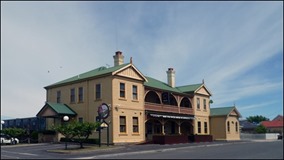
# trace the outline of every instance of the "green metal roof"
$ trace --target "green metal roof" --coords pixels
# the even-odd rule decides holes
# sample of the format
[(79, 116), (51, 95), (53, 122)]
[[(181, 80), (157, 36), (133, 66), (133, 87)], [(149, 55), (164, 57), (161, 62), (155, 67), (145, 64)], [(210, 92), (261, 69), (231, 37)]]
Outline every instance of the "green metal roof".
[(190, 92), (194, 92), (195, 91), (204, 84), (201, 84), (203, 83), (199, 84), (195, 84), (183, 86), (177, 87), (181, 92), (186, 92), (186, 93)]
[(229, 106), (231, 107), (226, 107), (214, 108), (210, 108), (210, 116), (227, 116), (234, 108), (235, 110), (235, 106)]
[(146, 77), (146, 78), (148, 81), (149, 82), (144, 82), (144, 85), (150, 87), (159, 89), (173, 92), (181, 93), (181, 91), (176, 88), (174, 88), (170, 86), (166, 83), (160, 81), (150, 77)]
[[(48, 89), (47, 88), (55, 87), (59, 85), (67, 84), (68, 83), (72, 83), (90, 78), (97, 77), (95, 76), (100, 76), (113, 73), (114, 72), (130, 64), (131, 63), (128, 63), (108, 68), (104, 67), (100, 67), (95, 69), (78, 75), (64, 80), (58, 82), (48, 86), (44, 87), (44, 88)], [(168, 84), (153, 78), (149, 77), (144, 77), (148, 80), (143, 84), (146, 86), (163, 90), (172, 92), (181, 93), (188, 93), (196, 91), (198, 88), (202, 86), (202, 84), (197, 84), (189, 85), (178, 87), (172, 87), (168, 85)]]
[(54, 86), (61, 85), (67, 83), (71, 83), (77, 81), (78, 81), (89, 78), (98, 76), (111, 73), (122, 68), (126, 66), (131, 63), (126, 63), (121, 65), (108, 68), (104, 67), (100, 67), (95, 69), (78, 75), (64, 80), (53, 84), (45, 87), (43, 88), (48, 88)]
[(180, 93), (188, 93), (196, 91), (197, 89), (203, 85), (204, 84), (197, 84), (189, 85), (178, 87), (172, 87), (168, 85), (168, 84), (158, 80), (150, 77), (146, 77), (148, 81), (149, 82), (144, 82), (144, 84), (145, 86), (159, 89), (173, 92)]
[(76, 115), (77, 113), (72, 110), (68, 105), (59, 103), (47, 102), (46, 101), (46, 105), (47, 105), (53, 109), (57, 114), (62, 115)]

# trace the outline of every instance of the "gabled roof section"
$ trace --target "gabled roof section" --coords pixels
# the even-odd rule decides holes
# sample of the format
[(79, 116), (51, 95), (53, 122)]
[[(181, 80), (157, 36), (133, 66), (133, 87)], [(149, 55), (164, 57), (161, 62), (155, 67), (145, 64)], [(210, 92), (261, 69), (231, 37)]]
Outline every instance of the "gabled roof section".
[(121, 69), (129, 65), (130, 65), (130, 63), (126, 63), (121, 65), (108, 68), (104, 67), (100, 67), (95, 69), (78, 75), (64, 80), (48, 86), (44, 87), (45, 89), (61, 85), (69, 83), (71, 83), (94, 77), (99, 76), (111, 74), (116, 71)]
[(278, 120), (281, 121), (282, 120), (283, 122), (283, 115), (277, 115), (272, 121)]
[(181, 92), (192, 93), (193, 93), (198, 89), (202, 87), (202, 84), (191, 84), (193, 85), (189, 85), (177, 87)]
[(214, 108), (210, 108), (210, 116), (229, 116), (231, 112), (232, 113), (234, 111), (237, 113), (238, 117), (241, 117), (241, 115), (237, 110), (235, 106), (229, 106), (231, 107), (226, 107)]
[(159, 89), (172, 92), (183, 93), (181, 92), (180, 91), (180, 90), (176, 88), (174, 88), (168, 85), (168, 84), (158, 80), (150, 77), (146, 77), (148, 81), (143, 83), (145, 84), (144, 85), (148, 87)]
[(179, 87), (172, 87), (166, 83), (163, 82), (156, 79), (150, 77), (146, 77), (148, 81), (149, 82), (144, 82), (144, 85), (148, 87), (159, 89), (167, 91), (179, 93), (184, 94), (197, 93), (203, 86), (210, 96), (212, 95), (203, 83), (199, 84), (188, 85)]
[(196, 84), (183, 86), (177, 87), (181, 92), (188, 93), (196, 93), (203, 87), (209, 95), (210, 96), (212, 96), (212, 94), (209, 90), (205, 85), (206, 84), (202, 83), (200, 84)]
[(112, 75), (115, 75), (124, 70), (127, 68), (131, 67), (143, 80), (147, 82), (148, 81), (146, 77), (131, 63), (130, 64), (123, 67), (112, 72)]
[(57, 116), (62, 115), (68, 115), (73, 116), (77, 115), (77, 113), (71, 109), (68, 105), (60, 103), (46, 102), (46, 103), (43, 107), (38, 113), (37, 116), (42, 116), (40, 115), (44, 113), (41, 113), (47, 108), (49, 108), (53, 110), (56, 114)]

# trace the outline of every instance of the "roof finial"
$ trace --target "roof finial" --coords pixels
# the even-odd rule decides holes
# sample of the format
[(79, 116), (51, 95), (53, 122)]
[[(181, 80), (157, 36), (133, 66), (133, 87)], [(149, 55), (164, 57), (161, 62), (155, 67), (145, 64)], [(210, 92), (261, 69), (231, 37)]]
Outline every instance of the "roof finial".
[(234, 108), (236, 106), (234, 101)]
[(203, 85), (204, 83), (204, 78), (202, 81)]
[(132, 57), (130, 57), (130, 62), (132, 65)]

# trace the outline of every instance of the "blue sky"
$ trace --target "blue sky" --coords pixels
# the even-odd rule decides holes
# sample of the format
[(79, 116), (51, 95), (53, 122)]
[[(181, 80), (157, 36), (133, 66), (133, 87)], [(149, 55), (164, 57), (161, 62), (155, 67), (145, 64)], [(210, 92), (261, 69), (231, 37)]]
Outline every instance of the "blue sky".
[(122, 51), (125, 57), (125, 62), (129, 62), (130, 57), (133, 57), (133, 63), (143, 74), (167, 82), (166, 70), (171, 66), (176, 72), (176, 86), (201, 83), (203, 78), (206, 85), (214, 95), (210, 98), (214, 101), (211, 108), (235, 105), (244, 118), (256, 115), (262, 115), (271, 119), (283, 113), (283, 2), (247, 2), (243, 1), (219, 2), (108, 2), (91, 1), (79, 2), (5, 2), (1, 1), (1, 116), (15, 118), (34, 117), (46, 102), (46, 92), (43, 87), (78, 74), (103, 66), (113, 66), (113, 54), (118, 50)]

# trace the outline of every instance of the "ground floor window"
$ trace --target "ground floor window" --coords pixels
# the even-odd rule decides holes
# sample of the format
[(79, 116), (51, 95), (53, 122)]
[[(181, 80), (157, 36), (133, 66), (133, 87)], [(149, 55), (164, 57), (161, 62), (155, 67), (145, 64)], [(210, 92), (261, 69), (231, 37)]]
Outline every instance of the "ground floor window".
[(139, 117), (133, 117), (133, 133), (138, 133), (139, 131), (138, 118)]
[(80, 123), (83, 123), (83, 117), (79, 117), (78, 120)]
[(198, 125), (198, 133), (201, 133), (201, 122), (199, 120)]
[(204, 122), (204, 133), (207, 133), (207, 122)]
[(120, 116), (120, 132), (125, 133), (126, 133), (126, 117), (124, 116)]
[(146, 124), (146, 133), (149, 134), (157, 134), (161, 133), (161, 129), (162, 127), (160, 123), (161, 122), (155, 121), (148, 121)]
[(155, 122), (157, 123), (154, 123), (154, 134), (158, 134), (161, 133), (161, 127), (162, 127), (160, 123), (159, 122)]
[(227, 131), (230, 132), (230, 123), (231, 122), (227, 121)]

